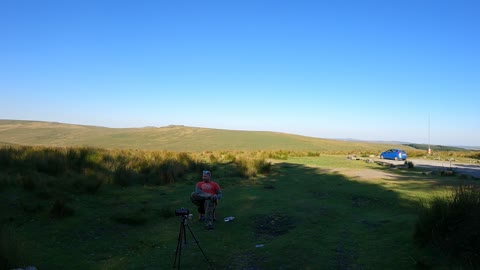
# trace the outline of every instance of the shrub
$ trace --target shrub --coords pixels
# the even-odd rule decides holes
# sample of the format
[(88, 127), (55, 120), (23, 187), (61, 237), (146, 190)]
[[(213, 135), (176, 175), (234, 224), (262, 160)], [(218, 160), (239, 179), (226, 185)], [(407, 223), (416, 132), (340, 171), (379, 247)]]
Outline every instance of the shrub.
[(93, 168), (98, 167), (101, 162), (102, 162), (104, 158), (102, 154), (100, 149), (98, 149), (87, 147), (78, 147), (76, 148), (72, 147), (67, 149), (65, 156), (66, 161), (67, 159), (68, 166), (72, 169), (77, 172), (81, 172), (85, 168)]
[(0, 149), (0, 167), (8, 167), (12, 165), (14, 159), (14, 155), (17, 151), (12, 147), (3, 147), (1, 148)]
[(122, 164), (117, 167), (114, 172), (114, 175), (113, 179), (114, 183), (118, 185), (124, 187), (129, 186), (134, 183), (133, 182), (134, 176), (134, 172), (128, 168), (127, 167), (126, 165)]
[(405, 161), (405, 166), (410, 169), (414, 168), (414, 163), (411, 161)]
[(259, 173), (269, 173), (271, 170), (271, 163), (268, 162), (264, 159), (257, 159), (245, 157), (240, 157), (236, 159), (235, 163), (237, 167), (238, 174), (243, 177), (247, 178), (255, 176)]
[(479, 160), (480, 160), (480, 151), (476, 151), (472, 154), (468, 155), (468, 157), (473, 158)]
[(256, 159), (254, 165), (258, 172), (262, 174), (266, 174), (271, 172), (271, 170), (272, 164), (264, 159), (258, 159), (257, 161)]
[(247, 178), (256, 175), (256, 171), (254, 171), (252, 167), (250, 167), (248, 163), (249, 163), (248, 159), (244, 158), (237, 158), (235, 161), (235, 163), (237, 167), (237, 171), (239, 176)]
[(105, 184), (114, 184), (124, 187), (139, 184), (165, 185), (177, 182), (183, 179), (186, 174), (199, 172), (203, 169), (217, 170), (221, 167), (226, 166), (234, 168), (232, 176), (250, 177), (270, 172), (272, 165), (264, 160), (274, 157), (287, 159), (289, 155), (316, 155), (316, 152), (269, 151), (256, 151), (252, 152), (236, 151), (226, 151), (195, 153), (159, 151), (125, 150), (109, 150), (84, 147), (73, 147), (67, 148), (47, 147), (14, 146), (16, 147), (0, 147), (0, 167), (6, 167), (4, 177), (0, 174), (0, 187), (6, 186), (10, 183), (21, 186), (26, 190), (40, 192), (46, 190), (45, 185), (54, 190), (59, 189), (77, 194), (84, 192), (95, 193)]
[(421, 246), (426, 246), (430, 245), (438, 248), (444, 252), (452, 261), (457, 262), (468, 268), (478, 269), (480, 266), (480, 231), (477, 229), (480, 228), (480, 188), (473, 186), (459, 186), (453, 190), (452, 195), (444, 198), (438, 197), (434, 198), (430, 205), (426, 205), (420, 213), (415, 226), (414, 237), (415, 242)]
[(211, 153), (208, 158), (210, 159), (208, 160), (212, 163), (218, 162), (219, 159), (218, 158), (214, 153)]
[(164, 153), (164, 156), (160, 160), (156, 162), (155, 167), (155, 171), (158, 177), (158, 181), (154, 179), (153, 183), (164, 184), (168, 184), (173, 183), (177, 181), (186, 173), (193, 169), (197, 169), (201, 163), (195, 160), (185, 153)]
[(223, 158), (226, 162), (235, 162), (236, 158), (236, 156), (232, 153), (229, 152), (225, 154)]
[(287, 160), (289, 156), (290, 152), (289, 151), (277, 150), (279, 151), (270, 152), (268, 156), (268, 158), (283, 160)]
[(31, 157), (36, 166), (36, 168), (39, 172), (54, 176), (60, 175), (66, 171), (66, 166), (67, 164), (64, 156), (59, 150), (47, 148), (42, 151), (37, 152)]

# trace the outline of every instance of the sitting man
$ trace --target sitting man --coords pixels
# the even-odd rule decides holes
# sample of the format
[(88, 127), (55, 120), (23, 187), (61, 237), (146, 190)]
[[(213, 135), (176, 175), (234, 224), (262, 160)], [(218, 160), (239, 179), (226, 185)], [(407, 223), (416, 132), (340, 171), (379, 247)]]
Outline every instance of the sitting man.
[(202, 181), (198, 182), (195, 187), (195, 191), (191, 195), (191, 200), (194, 204), (198, 206), (198, 210), (200, 217), (205, 216), (206, 229), (213, 230), (214, 213), (216, 204), (217, 204), (217, 199), (220, 199), (222, 196), (221, 188), (217, 183), (211, 180), (211, 171), (205, 170), (202, 175)]

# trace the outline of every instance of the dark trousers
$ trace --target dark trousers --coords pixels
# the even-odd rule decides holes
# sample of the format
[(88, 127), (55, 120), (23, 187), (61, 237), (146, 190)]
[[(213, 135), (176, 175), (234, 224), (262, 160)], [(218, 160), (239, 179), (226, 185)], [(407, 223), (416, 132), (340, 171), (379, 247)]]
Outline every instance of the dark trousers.
[(212, 225), (213, 223), (214, 218), (215, 214), (215, 209), (218, 201), (214, 201), (206, 198), (197, 194), (197, 193), (193, 192), (190, 197), (191, 201), (197, 206), (198, 206), (198, 211), (200, 215), (205, 215), (205, 221), (206, 225)]

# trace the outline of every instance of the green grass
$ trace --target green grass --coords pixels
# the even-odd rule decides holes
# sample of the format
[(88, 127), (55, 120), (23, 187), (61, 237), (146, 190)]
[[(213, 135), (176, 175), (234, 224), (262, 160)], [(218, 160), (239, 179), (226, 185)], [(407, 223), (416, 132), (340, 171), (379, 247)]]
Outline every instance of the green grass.
[(0, 269), (11, 269), (15, 268), (19, 265), (28, 265), (28, 259), (26, 259), (27, 256), (24, 252), (26, 249), (23, 242), (17, 235), (14, 228), (5, 224), (1, 224), (0, 229)]
[(478, 230), (480, 227), (480, 190), (478, 186), (466, 185), (456, 187), (449, 196), (443, 197), (437, 197), (423, 207), (424, 211), (420, 218), (416, 224), (414, 236), (415, 241), (421, 246), (429, 245), (441, 250), (454, 261), (460, 264), (466, 269), (478, 269), (480, 266), (480, 238)]
[[(177, 126), (161, 128), (118, 129), (39, 122), (0, 120), (0, 183), (1, 258), (9, 258), (7, 269), (18, 266), (34, 265), (41, 269), (91, 269), (167, 269), (172, 267), (180, 221), (174, 214), (175, 208), (186, 207), (195, 213), (195, 208), (188, 197), (202, 169), (209, 168), (214, 172), (214, 177), (222, 186), (225, 196), (218, 207), (218, 221), (214, 232), (205, 231), (202, 224), (192, 220), (189, 224), (216, 269), (450, 269), (455, 268), (439, 250), (414, 246), (413, 234), (419, 214), (424, 210), (424, 203), (448, 195), (452, 187), (462, 184), (479, 185), (475, 180), (422, 174), (421, 169), (394, 169), (346, 159), (347, 153), (362, 156), (375, 155), (390, 145), (344, 142), (311, 138), (281, 133), (218, 130)], [(189, 241), (182, 254), (182, 269), (208, 269), (202, 254), (188, 233)], [(478, 152), (437, 152), (435, 158), (478, 158)], [(410, 156), (422, 156), (425, 152), (406, 149)], [(227, 216), (236, 216), (235, 222), (226, 223), (220, 220)], [(265, 246), (256, 249), (257, 243)]]
[[(437, 269), (448, 269), (445, 259), (429, 249), (423, 250), (414, 245), (413, 234), (421, 202), (433, 198), (433, 194), (445, 193), (451, 186), (463, 181), (455, 177), (427, 176), (415, 169), (393, 170), (360, 161), (345, 160), (345, 156), (322, 156), (318, 157), (296, 157), (274, 161), (269, 172), (248, 179), (228, 173), (233, 163), (218, 161), (212, 164), (215, 179), (222, 187), (225, 195), (217, 209), (216, 231), (206, 231), (195, 217), (189, 224), (200, 245), (216, 269), (415, 269), (421, 265)], [(63, 269), (66, 265), (70, 269), (168, 269), (172, 267), (181, 219), (173, 215), (176, 208), (187, 207), (196, 215), (194, 206), (188, 198), (199, 176), (195, 173), (187, 173), (172, 184), (160, 185), (134, 185), (124, 186), (106, 184), (93, 193), (62, 189), (56, 189), (56, 185), (46, 183), (27, 190), (21, 185), (5, 185), (0, 191), (0, 222), (15, 230), (15, 239), (10, 239), (8, 243), (19, 243), (16, 256), (40, 269)], [(187, 230), (187, 244), (182, 250), (181, 269), (209, 269), (204, 258)], [(55, 181), (56, 176), (45, 172), (36, 174), (32, 181)], [(72, 210), (69, 215), (52, 215), (52, 211), (62, 206)], [(236, 216), (235, 220), (226, 224), (222, 221), (225, 216)], [(47, 197), (43, 192), (38, 186), (47, 189)], [(220, 160), (220, 153), (211, 158)], [(257, 249), (256, 244), (265, 245)]]

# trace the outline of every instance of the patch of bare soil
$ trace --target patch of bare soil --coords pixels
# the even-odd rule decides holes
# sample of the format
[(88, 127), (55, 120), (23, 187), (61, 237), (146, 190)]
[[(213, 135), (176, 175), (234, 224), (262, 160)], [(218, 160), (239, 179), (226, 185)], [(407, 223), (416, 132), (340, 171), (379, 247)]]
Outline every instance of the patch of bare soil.
[(255, 236), (261, 238), (268, 240), (279, 236), (288, 233), (288, 231), (296, 227), (295, 226), (294, 221), (292, 217), (282, 214), (278, 213), (274, 213), (269, 215), (259, 216), (255, 219), (254, 224), (254, 228)]
[[(294, 221), (292, 217), (279, 213), (272, 213), (274, 214), (267, 215), (257, 216), (254, 221), (253, 226), (255, 237), (259, 239), (262, 243), (270, 240), (281, 235), (288, 233), (289, 230), (295, 228)], [(230, 260), (230, 263), (227, 269), (256, 270), (262, 269), (259, 266), (265, 258), (259, 256), (254, 252), (245, 252), (247, 253), (238, 254), (234, 255)]]
[(352, 203), (352, 206), (357, 208), (366, 207), (370, 205), (371, 199), (367, 197), (363, 196), (356, 195), (352, 195), (351, 199)]
[(356, 179), (362, 180), (381, 179), (396, 179), (398, 176), (392, 173), (386, 172), (388, 171), (384, 171), (369, 169), (358, 169), (354, 170), (348, 169), (341, 169), (336, 171), (339, 171), (337, 172), (351, 178)]

